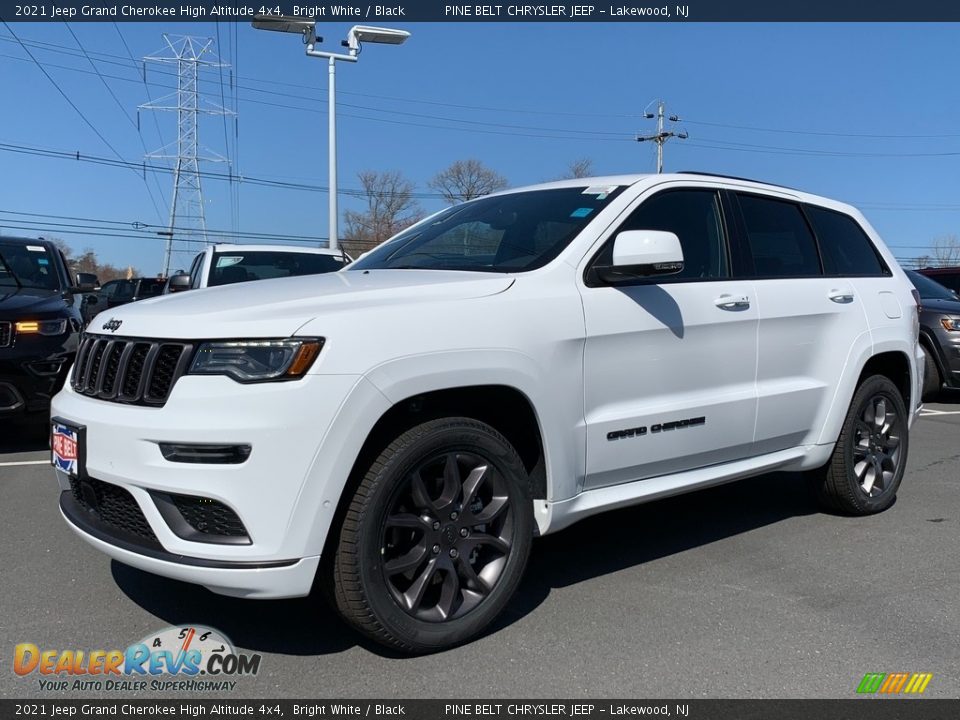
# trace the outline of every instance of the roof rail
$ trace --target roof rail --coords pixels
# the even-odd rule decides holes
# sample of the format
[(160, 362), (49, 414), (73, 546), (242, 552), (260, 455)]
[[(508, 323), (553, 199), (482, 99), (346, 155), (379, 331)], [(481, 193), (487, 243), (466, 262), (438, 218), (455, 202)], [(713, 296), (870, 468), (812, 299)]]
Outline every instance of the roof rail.
[(725, 174), (692, 170), (687, 170), (683, 171), (678, 171), (674, 174), (689, 175), (697, 175), (749, 182), (798, 191), (798, 189), (793, 187), (769, 182)]

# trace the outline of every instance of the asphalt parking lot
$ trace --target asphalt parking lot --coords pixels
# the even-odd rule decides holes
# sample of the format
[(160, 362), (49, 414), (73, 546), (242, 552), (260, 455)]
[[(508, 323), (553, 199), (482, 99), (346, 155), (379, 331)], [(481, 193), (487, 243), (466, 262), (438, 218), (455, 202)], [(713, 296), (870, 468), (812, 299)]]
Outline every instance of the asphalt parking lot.
[(797, 474), (774, 474), (593, 518), (536, 543), (527, 575), (507, 614), (482, 639), (449, 652), (415, 659), (398, 656), (358, 639), (317, 597), (287, 601), (243, 601), (216, 596), (201, 588), (155, 577), (116, 563), (76, 539), (58, 514), (56, 482), (48, 466), (45, 431), (0, 425), (0, 569), (0, 697), (51, 697), (39, 690), (36, 675), (20, 678), (12, 670), (13, 645), (28, 641), (49, 649), (120, 649), (170, 624), (202, 624), (221, 629), (241, 650), (263, 654), (260, 675), (240, 680), (233, 697), (451, 697), (455, 698), (582, 697), (851, 697), (865, 672), (933, 672), (926, 697), (960, 697), (960, 393), (928, 406), (911, 437), (909, 467), (896, 504), (886, 514), (856, 519), (819, 513)]

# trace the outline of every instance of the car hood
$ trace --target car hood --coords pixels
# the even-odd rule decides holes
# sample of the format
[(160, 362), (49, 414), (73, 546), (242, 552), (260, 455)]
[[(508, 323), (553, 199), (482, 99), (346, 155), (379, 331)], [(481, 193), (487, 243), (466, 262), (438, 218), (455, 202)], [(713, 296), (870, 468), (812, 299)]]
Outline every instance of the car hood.
[(960, 300), (921, 299), (922, 309), (943, 313), (960, 314)]
[[(506, 291), (515, 280), (509, 275), (472, 272), (421, 270), (371, 270), (367, 271), (347, 271), (300, 277), (257, 281), (183, 292), (137, 302), (101, 312), (89, 325), (89, 332), (135, 337), (182, 339), (288, 336), (314, 318), (328, 314), (340, 315), (355, 309), (366, 309), (380, 305), (394, 307), (398, 304), (412, 305), (483, 297)], [(102, 326), (113, 320), (121, 322), (112, 333)]]
[(0, 290), (0, 318), (8, 319), (13, 316), (20, 318), (26, 315), (44, 315), (64, 310), (66, 306), (66, 302), (60, 292), (46, 289), (32, 288), (20, 288), (3, 286)]

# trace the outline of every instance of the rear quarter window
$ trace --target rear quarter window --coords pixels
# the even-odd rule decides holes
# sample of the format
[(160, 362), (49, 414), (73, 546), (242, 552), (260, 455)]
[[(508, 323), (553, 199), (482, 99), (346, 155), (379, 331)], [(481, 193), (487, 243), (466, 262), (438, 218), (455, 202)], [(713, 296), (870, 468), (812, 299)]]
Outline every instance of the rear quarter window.
[(889, 275), (889, 271), (878, 254), (873, 244), (856, 220), (843, 213), (815, 206), (806, 206), (806, 211), (816, 234), (821, 253), (825, 276), (878, 276)]

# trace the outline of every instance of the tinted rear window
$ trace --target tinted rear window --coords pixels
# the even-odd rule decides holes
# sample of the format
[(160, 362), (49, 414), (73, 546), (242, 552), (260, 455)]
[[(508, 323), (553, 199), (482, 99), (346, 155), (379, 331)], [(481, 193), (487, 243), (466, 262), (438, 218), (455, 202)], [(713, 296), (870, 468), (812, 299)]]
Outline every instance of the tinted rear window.
[(150, 297), (162, 294), (165, 282), (165, 280), (147, 279), (140, 282), (139, 295), (140, 298)]
[(807, 212), (816, 233), (822, 256), (825, 274), (835, 276), (877, 276), (887, 274), (886, 269), (879, 257), (872, 243), (858, 223), (848, 215), (814, 206), (807, 206)]

